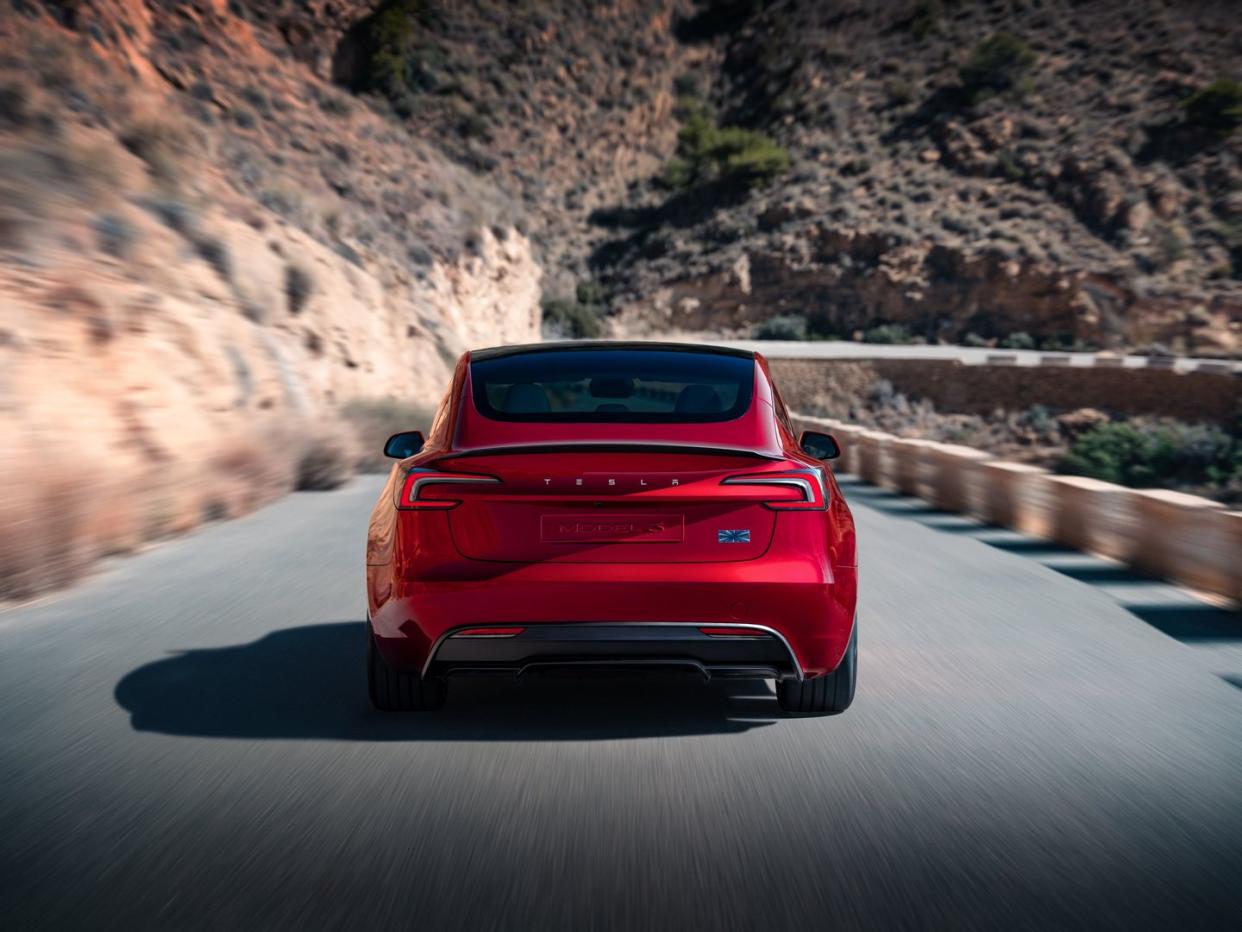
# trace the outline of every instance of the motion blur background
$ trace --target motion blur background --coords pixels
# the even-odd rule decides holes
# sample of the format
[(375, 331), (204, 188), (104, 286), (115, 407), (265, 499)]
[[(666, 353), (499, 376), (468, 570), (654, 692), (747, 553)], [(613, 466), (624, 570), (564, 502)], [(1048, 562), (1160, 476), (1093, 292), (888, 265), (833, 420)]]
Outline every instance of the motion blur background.
[[(906, 345), (953, 343), (980, 349), (1078, 351), (1236, 360), (1242, 351), (1242, 97), (1236, 4), (1199, 2), (672, 2), (440, 2), (425, 0), (179, 2), (6, 0), (0, 7), (0, 519), (0, 596), (23, 597), (68, 583), (93, 560), (251, 510), (294, 488), (328, 488), (375, 462), (376, 442), (389, 431), (425, 423), (455, 357), (467, 347), (558, 337), (686, 336)], [(1168, 379), (1165, 371), (1067, 386), (1055, 370), (1016, 384), (949, 392), (957, 372), (848, 363), (782, 377), (792, 407), (1130, 485), (1176, 488), (1231, 504), (1242, 496), (1236, 377)]]
[[(1050, 925), (1237, 927), (1242, 749), (1238, 599), (1242, 584), (1242, 27), (1232, 0), (528, 0), (0, 0), (0, 603), (4, 800), (25, 819), (0, 854), (1, 916), (73, 922), (117, 892), (98, 922), (205, 924), (225, 914), (237, 924), (348, 923), (307, 885), (350, 844), (353, 821), (326, 822), (290, 877), (304, 911), (240, 900), (223, 861), (192, 869), (159, 849), (193, 830), (168, 813), (211, 804), (209, 858), (300, 799), (330, 792), (340, 763), (309, 747), (327, 741), (365, 742), (368, 765), (410, 766), (391, 741), (444, 742), (457, 755), (420, 790), (438, 805), (419, 829), (449, 840), (506, 824), (507, 808), (483, 818), (453, 787), (526, 806), (486, 780), (500, 759), (545, 781), (540, 741), (625, 745), (607, 760), (557, 744), (562, 776), (578, 765), (629, 860), (609, 864), (604, 837), (566, 860), (589, 874), (562, 902), (607, 901), (617, 927), (654, 927), (658, 920), (600, 892), (609, 877), (678, 878), (722, 909), (664, 916), (720, 925), (835, 917), (846, 925), (1033, 927), (1051, 897)], [(662, 338), (740, 342), (766, 352), (791, 409), (839, 428), (864, 533), (866, 598), (860, 702), (846, 725), (805, 736), (735, 722), (714, 699), (578, 697), (585, 716), (565, 718), (562, 698), (471, 694), (447, 726), (395, 726), (353, 719), (360, 628), (361, 530), (371, 500), (387, 434), (425, 426), (459, 353), (472, 347), (563, 338)], [(742, 876), (688, 848), (641, 846), (712, 797), (735, 813), (699, 842), (726, 853), (762, 837), (786, 851)], [(822, 902), (800, 851), (844, 830), (857, 846), (844, 888), (888, 904), (889, 914), (858, 912), (851, 897)], [(838, 812), (821, 796), (775, 791), (793, 768), (822, 790), (924, 818), (911, 837)], [(984, 459), (1045, 489), (1025, 520), (1018, 499), (974, 501), (960, 470)], [(924, 606), (975, 673), (952, 688), (910, 606)], [(743, 759), (771, 811), (728, 782), (689, 798), (707, 763), (725, 775)], [(630, 800), (615, 776), (634, 769), (656, 790), (685, 775), (662, 809)], [(334, 905), (397, 921), (412, 903), (351, 890)], [(526, 860), (490, 876), (492, 897), (545, 881)], [(565, 858), (573, 843), (547, 849), (527, 825), (508, 841), (531, 858)], [(998, 537), (932, 510), (960, 511), (1046, 539)], [(159, 763), (171, 776), (200, 774), (206, 795), (176, 801)], [(137, 798), (164, 799), (159, 829), (123, 815)], [(123, 893), (153, 872), (196, 896)], [(73, 813), (90, 799), (119, 808), (89, 833)], [(764, 911), (753, 882), (802, 878)], [(545, 902), (513, 925), (576, 925)], [(465, 847), (441, 862), (447, 885), (475, 860)], [(289, 758), (255, 742), (270, 737), (307, 741)], [(77, 898), (57, 899), (55, 876), (85, 878)], [(511, 703), (533, 702), (532, 718), (487, 718)], [(391, 789), (378, 769), (350, 798)], [(1150, 576), (1196, 585), (1211, 604)], [(547, 802), (546, 826), (576, 812)], [(128, 854), (105, 854), (114, 837), (135, 842)], [(920, 750), (905, 760), (878, 733)], [(876, 878), (914, 876), (903, 893)], [(191, 644), (186, 664), (157, 659)], [(1113, 897), (1093, 914), (1093, 890)]]

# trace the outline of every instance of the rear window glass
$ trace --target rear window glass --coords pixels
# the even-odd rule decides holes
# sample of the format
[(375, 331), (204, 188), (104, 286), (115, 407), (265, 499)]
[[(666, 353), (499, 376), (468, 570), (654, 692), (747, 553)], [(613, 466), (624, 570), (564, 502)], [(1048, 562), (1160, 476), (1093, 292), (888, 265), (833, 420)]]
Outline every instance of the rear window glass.
[(530, 352), (471, 361), (472, 388), (475, 405), (483, 415), (497, 420), (543, 422), (705, 422), (731, 420), (742, 415), (750, 405), (754, 381), (754, 359), (728, 355), (680, 351), (583, 349)]

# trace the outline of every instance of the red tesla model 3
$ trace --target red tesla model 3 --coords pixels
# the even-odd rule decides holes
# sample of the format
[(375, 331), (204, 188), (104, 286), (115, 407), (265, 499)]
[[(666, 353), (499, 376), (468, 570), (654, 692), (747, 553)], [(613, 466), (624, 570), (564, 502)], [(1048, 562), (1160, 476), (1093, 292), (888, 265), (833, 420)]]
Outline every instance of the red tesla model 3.
[(495, 672), (523, 675), (546, 670), (673, 669), (714, 677), (774, 678), (780, 704), (787, 712), (829, 714), (846, 710), (855, 693), (857, 565), (854, 523), (826, 461), (840, 453), (831, 436), (807, 432), (799, 438), (761, 355), (709, 346), (648, 343), (566, 343), (496, 348), (463, 354), (426, 439), (418, 432), (396, 434), (385, 447), (397, 462), (371, 516), (367, 549), (369, 690), (374, 705), (385, 710), (432, 709), (442, 705), (449, 676)]

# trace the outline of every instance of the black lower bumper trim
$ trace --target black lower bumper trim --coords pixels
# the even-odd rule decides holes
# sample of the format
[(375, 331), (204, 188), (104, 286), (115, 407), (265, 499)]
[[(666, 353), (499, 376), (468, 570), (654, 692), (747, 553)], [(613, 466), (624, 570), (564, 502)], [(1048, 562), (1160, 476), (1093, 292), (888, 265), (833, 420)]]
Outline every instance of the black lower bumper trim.
[(561, 623), (528, 625), (516, 636), (470, 636), (468, 627), (450, 632), (435, 643), (425, 671), (429, 675), (510, 671), (518, 675), (555, 669), (587, 671), (654, 669), (690, 671), (709, 679), (713, 676), (801, 677), (801, 671), (787, 643), (773, 631), (753, 626), (753, 635), (720, 637), (701, 633), (699, 624), (632, 623), (626, 624)]

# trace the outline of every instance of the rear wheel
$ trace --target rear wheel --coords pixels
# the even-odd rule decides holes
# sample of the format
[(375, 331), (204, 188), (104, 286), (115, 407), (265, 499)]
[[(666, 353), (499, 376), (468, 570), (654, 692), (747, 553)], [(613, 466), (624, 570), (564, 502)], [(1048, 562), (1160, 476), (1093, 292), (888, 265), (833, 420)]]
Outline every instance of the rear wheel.
[(857, 618), (855, 621), (853, 631), (843, 659), (834, 672), (825, 675), (801, 681), (793, 680), (778, 681), (777, 686), (777, 696), (780, 707), (787, 713), (813, 715), (829, 715), (844, 712), (851, 704), (855, 693), (857, 674)]
[(417, 674), (394, 669), (386, 663), (377, 648), (373, 631), (368, 622), (367, 629), (367, 673), (370, 701), (375, 708), (386, 711), (419, 711), (440, 709), (445, 700), (445, 685), (442, 679), (424, 678)]

